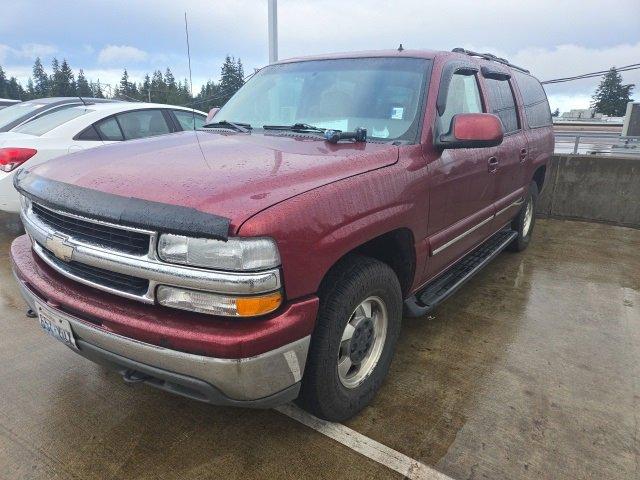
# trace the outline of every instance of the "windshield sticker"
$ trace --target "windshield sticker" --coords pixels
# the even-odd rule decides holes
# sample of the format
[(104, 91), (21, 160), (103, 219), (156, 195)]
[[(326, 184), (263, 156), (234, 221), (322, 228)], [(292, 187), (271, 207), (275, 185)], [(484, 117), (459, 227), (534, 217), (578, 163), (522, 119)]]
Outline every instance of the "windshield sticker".
[(399, 120), (403, 119), (404, 109), (403, 107), (393, 107), (392, 110), (391, 115), (391, 119), (399, 119)]
[(372, 135), (373, 137), (382, 138), (388, 138), (389, 136), (389, 132), (386, 126), (383, 130), (376, 130), (375, 127), (372, 130)]

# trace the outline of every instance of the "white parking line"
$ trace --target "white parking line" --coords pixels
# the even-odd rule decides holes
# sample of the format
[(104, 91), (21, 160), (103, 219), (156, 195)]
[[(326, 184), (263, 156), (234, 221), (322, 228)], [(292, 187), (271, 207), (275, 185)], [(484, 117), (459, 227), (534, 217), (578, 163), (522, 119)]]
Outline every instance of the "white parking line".
[(453, 480), (452, 478), (429, 467), (420, 462), (375, 441), (341, 424), (326, 421), (318, 418), (306, 412), (291, 404), (275, 408), (275, 410), (303, 424), (336, 441), (362, 455), (403, 475), (407, 478), (413, 480)]

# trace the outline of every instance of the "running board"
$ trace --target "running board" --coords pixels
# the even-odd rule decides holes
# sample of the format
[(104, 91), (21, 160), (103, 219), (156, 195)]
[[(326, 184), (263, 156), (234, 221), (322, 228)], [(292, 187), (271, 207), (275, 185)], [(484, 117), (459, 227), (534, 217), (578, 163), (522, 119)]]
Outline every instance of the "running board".
[(468, 254), (421, 290), (411, 297), (405, 300), (404, 308), (406, 317), (418, 317), (423, 316), (431, 311), (439, 304), (451, 295), (485, 266), (517, 237), (517, 232), (510, 229), (503, 229), (491, 237), (481, 245)]

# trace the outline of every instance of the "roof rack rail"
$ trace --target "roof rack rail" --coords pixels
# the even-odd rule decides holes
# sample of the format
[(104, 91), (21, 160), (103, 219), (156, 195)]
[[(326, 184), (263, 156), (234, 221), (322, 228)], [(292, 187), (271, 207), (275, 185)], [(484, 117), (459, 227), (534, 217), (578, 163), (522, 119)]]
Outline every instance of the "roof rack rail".
[(471, 56), (482, 58), (486, 60), (493, 61), (503, 64), (528, 74), (530, 71), (523, 68), (510, 63), (509, 61), (503, 58), (494, 55), (490, 53), (480, 53), (468, 50), (459, 47), (452, 49), (452, 52), (465, 54)]

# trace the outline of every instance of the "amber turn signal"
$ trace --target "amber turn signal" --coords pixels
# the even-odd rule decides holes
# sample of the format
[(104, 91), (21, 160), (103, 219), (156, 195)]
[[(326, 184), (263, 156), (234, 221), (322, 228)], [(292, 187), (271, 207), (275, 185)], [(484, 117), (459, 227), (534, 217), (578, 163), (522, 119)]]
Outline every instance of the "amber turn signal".
[(263, 315), (275, 311), (281, 304), (283, 299), (280, 291), (265, 295), (246, 297), (240, 297), (236, 298), (236, 307), (237, 315), (243, 317)]

